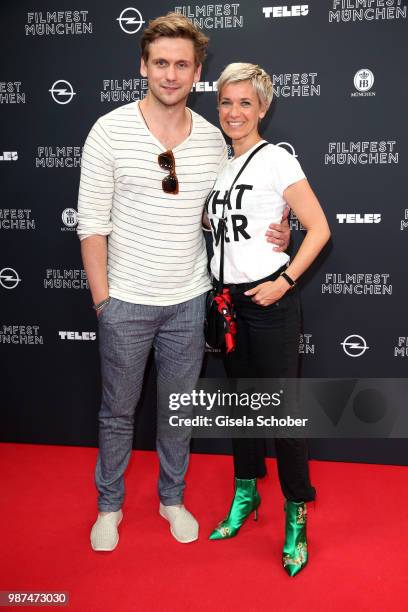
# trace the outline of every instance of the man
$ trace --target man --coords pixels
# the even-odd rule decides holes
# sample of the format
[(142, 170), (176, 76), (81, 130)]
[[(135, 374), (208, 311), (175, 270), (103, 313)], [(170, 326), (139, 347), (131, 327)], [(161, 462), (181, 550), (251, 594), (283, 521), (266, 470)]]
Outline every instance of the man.
[[(193, 542), (198, 536), (198, 522), (183, 505), (184, 476), (188, 465), (190, 434), (188, 428), (169, 436), (167, 391), (171, 385), (181, 393), (193, 390), (199, 376), (204, 352), (203, 326), (205, 295), (210, 286), (205, 245), (201, 228), (204, 201), (214, 182), (218, 170), (227, 158), (226, 146), (220, 131), (186, 106), (188, 96), (194, 82), (199, 80), (208, 38), (181, 15), (170, 13), (151, 22), (144, 31), (141, 41), (141, 74), (149, 80), (146, 99), (117, 108), (99, 119), (88, 136), (83, 151), (78, 210), (78, 234), (81, 240), (82, 256), (98, 318), (103, 391), (99, 420), (99, 451), (95, 474), (99, 513), (91, 532), (91, 548), (100, 551), (114, 550), (118, 542), (118, 526), (121, 520), (124, 494), (124, 473), (131, 455), (135, 408), (140, 396), (146, 360), (153, 346), (157, 370), (158, 402), (157, 450), (160, 463), (159, 483), (160, 513), (170, 524), (171, 534), (181, 543)], [(287, 246), (287, 236), (270, 240)]]

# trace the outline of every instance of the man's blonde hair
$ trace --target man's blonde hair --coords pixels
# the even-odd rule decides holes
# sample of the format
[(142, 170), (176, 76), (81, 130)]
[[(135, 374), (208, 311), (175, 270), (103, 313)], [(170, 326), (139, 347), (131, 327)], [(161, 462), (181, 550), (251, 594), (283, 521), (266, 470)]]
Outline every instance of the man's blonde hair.
[(192, 22), (182, 15), (174, 12), (169, 12), (168, 14), (149, 21), (149, 25), (144, 29), (140, 43), (142, 54), (142, 58), (146, 64), (149, 54), (149, 45), (160, 37), (181, 38), (191, 40), (194, 46), (195, 58), (196, 65), (203, 64), (206, 54), (206, 50), (209, 40)]
[(269, 108), (273, 97), (273, 85), (270, 76), (258, 65), (247, 63), (231, 63), (223, 70), (217, 82), (218, 96), (218, 101), (223, 87), (231, 83), (235, 83), (245, 81), (250, 81), (259, 98), (261, 104)]

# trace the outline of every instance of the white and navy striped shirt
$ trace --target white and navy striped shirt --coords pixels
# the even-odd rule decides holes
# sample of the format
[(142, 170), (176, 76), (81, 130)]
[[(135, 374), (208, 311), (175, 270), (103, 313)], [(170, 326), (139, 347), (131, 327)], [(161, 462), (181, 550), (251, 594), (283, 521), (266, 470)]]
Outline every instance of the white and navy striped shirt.
[(227, 160), (226, 145), (220, 131), (192, 110), (192, 129), (187, 139), (173, 149), (179, 186), (179, 195), (164, 194), (161, 183), (167, 172), (158, 165), (158, 155), (165, 150), (160, 142), (149, 131), (140, 113), (137, 101), (118, 108), (100, 118), (90, 131), (83, 150), (78, 206), (78, 234), (81, 239), (93, 235), (108, 235), (108, 275), (110, 296), (133, 303), (156, 305), (172, 305), (194, 298), (210, 288), (207, 270), (207, 257), (201, 222), (204, 202), (215, 181), (218, 172)]

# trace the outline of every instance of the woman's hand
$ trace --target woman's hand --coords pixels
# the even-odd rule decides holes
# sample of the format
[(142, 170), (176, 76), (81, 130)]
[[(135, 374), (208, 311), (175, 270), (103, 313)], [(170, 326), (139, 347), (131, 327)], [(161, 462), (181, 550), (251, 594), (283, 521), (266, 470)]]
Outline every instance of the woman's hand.
[(252, 289), (245, 292), (244, 295), (250, 296), (253, 302), (261, 306), (268, 306), (278, 301), (286, 292), (290, 288), (288, 283), (280, 276), (276, 281), (267, 281), (258, 285)]

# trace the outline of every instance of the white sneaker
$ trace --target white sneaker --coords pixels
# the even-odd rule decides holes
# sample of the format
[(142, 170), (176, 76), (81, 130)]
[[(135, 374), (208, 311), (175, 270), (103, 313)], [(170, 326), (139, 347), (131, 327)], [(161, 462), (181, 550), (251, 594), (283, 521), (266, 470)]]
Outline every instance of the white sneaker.
[(199, 526), (197, 521), (194, 517), (182, 504), (178, 505), (166, 506), (160, 503), (159, 510), (160, 515), (170, 523), (170, 529), (171, 533), (176, 540), (181, 543), (189, 543), (198, 539)]
[(123, 518), (123, 514), (121, 510), (115, 512), (111, 512), (103, 515), (99, 514), (97, 519), (92, 528), (90, 536), (92, 549), (96, 551), (111, 551), (115, 549), (119, 541), (118, 526)]

